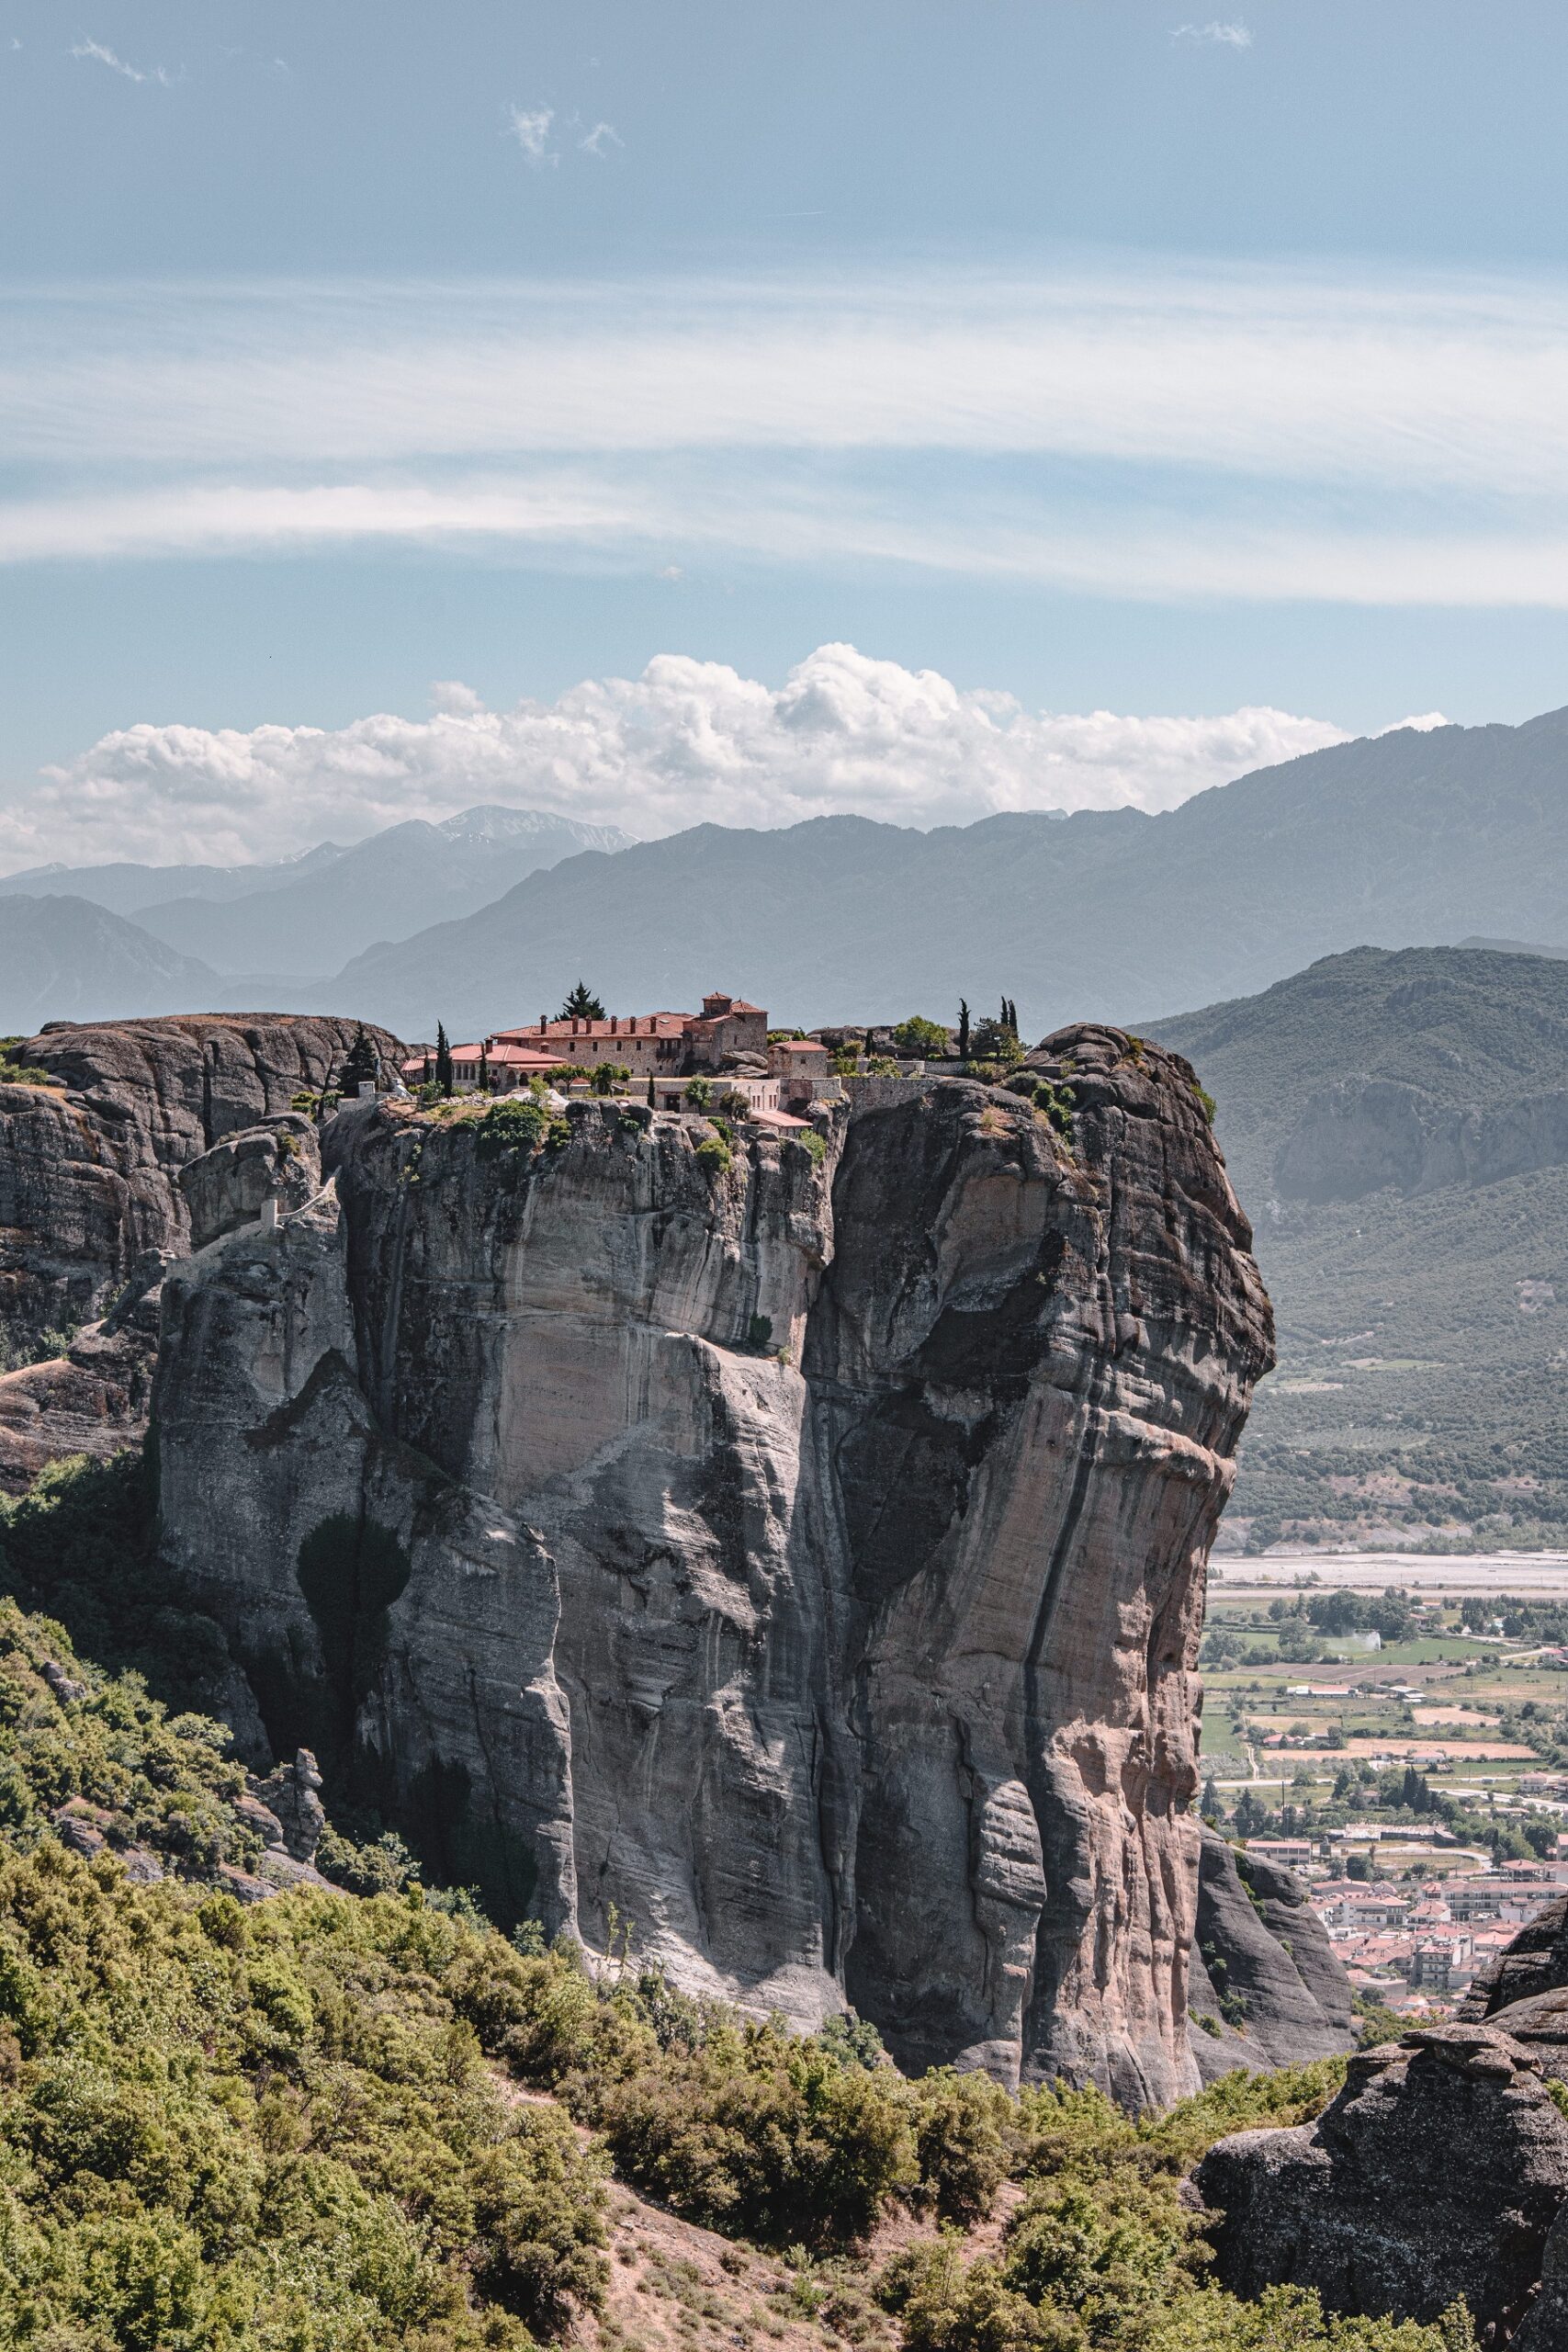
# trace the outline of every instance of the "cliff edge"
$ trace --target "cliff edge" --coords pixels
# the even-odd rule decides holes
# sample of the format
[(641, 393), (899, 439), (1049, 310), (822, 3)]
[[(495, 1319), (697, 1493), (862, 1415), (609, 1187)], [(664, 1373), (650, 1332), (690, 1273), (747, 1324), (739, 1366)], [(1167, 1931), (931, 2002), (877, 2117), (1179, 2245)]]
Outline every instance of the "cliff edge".
[(529, 1912), (603, 1950), (618, 1916), (679, 1982), (812, 2022), (852, 2002), (906, 2064), (980, 2064), (1009, 2079), (1065, 2073), (1142, 2106), (1196, 2087), (1185, 2011), (1197, 1882), (1196, 1664), (1206, 1560), (1254, 1382), (1271, 1361), (1271, 1321), (1239, 1212), (1185, 1062), (1099, 1026), (1050, 1038), (1030, 1066), (1072, 1097), (1070, 1117), (972, 1081), (874, 1082), (798, 1140), (744, 1130), (732, 1153), (700, 1122), (620, 1102), (581, 1103), (540, 1135), (513, 1104), (431, 1117), (384, 1103), (347, 1109), (325, 1133), (326, 1190), (277, 1223), (224, 1236), (169, 1273), (153, 1409), (169, 1564), (231, 1632), (276, 1753), (306, 1746), (420, 1837), (503, 1917)]

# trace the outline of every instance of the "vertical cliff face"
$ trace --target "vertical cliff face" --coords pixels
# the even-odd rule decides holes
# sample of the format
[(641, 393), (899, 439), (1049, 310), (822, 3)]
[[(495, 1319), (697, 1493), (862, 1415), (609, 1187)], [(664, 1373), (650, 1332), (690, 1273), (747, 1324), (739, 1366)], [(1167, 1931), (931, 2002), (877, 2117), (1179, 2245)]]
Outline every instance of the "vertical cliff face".
[(1205, 1561), (1253, 1382), (1269, 1360), (1269, 1319), (1237, 1211), (1184, 1064), (1107, 1030), (1077, 1029), (1031, 1058), (1075, 1092), (1070, 1137), (1017, 1096), (954, 1080), (868, 1095), (823, 1124), (820, 1151), (771, 1138), (702, 1155), (700, 1127), (623, 1103), (573, 1107), (569, 1141), (491, 1151), (475, 1125), (355, 1109), (329, 1131), (333, 1187), (308, 1210), (218, 1241), (169, 1278), (156, 1403), (167, 1547), (244, 1650), (275, 1746), (310, 1745), (375, 1787), (491, 1893), (603, 1944), (612, 1904), (681, 1981), (813, 2019), (852, 1999), (902, 2058), (1098, 2079), (1133, 2101), (1170, 2098), (1196, 2082), (1185, 2038), (1185, 1978), (1196, 1890), (1195, 1657)]

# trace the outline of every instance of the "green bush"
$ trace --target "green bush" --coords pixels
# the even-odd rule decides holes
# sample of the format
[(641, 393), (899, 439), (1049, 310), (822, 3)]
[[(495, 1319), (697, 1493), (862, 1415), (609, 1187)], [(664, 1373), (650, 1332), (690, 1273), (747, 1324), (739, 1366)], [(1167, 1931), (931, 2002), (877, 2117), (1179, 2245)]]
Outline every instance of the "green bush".
[(56, 1074), (40, 1066), (27, 1063), (23, 1057), (28, 1040), (19, 1036), (0, 1037), (0, 1083), (41, 1087), (62, 1087), (64, 1083)]
[(547, 1105), (531, 1094), (508, 1096), (492, 1103), (475, 1125), (475, 1155), (486, 1161), (504, 1157), (522, 1161), (533, 1159), (543, 1148), (563, 1143), (570, 1133), (566, 1120), (550, 1113)]
[(944, 2220), (967, 2223), (981, 2221), (989, 2211), (997, 2191), (1008, 2174), (1017, 2143), (1016, 2103), (987, 2076), (975, 2072), (960, 2075), (949, 2068), (928, 2073), (914, 2087), (915, 2142), (922, 2189)]
[(709, 1176), (716, 1179), (728, 1173), (733, 1163), (733, 1155), (728, 1142), (724, 1136), (716, 1133), (708, 1136), (696, 1147), (694, 1157)]
[(816, 2040), (800, 2040), (776, 2025), (742, 2027), (726, 2023), (692, 2053), (667, 2054), (606, 2091), (594, 2116), (621, 2170), (633, 2182), (690, 2219), (780, 2245), (853, 2240), (868, 2231), (890, 2193), (917, 2183), (918, 2169), (906, 2087), (892, 2071), (843, 2065)]

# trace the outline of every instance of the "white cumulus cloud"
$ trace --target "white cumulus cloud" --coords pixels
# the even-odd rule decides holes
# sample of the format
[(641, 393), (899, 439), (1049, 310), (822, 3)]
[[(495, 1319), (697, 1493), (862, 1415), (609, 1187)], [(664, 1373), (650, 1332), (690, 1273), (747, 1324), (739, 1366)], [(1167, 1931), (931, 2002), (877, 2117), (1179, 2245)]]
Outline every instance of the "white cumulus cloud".
[(12, 869), (51, 858), (243, 861), (294, 852), (322, 837), (351, 839), (407, 818), (439, 819), (477, 801), (540, 808), (659, 836), (702, 821), (771, 828), (843, 810), (915, 827), (969, 822), (999, 810), (1169, 806), (1236, 775), (1345, 739), (1337, 726), (1264, 707), (1209, 717), (1033, 713), (1006, 693), (962, 690), (942, 675), (871, 658), (844, 643), (819, 646), (776, 689), (719, 663), (662, 654), (634, 679), (585, 680), (556, 699), (494, 711), (461, 682), (440, 682), (429, 718), (378, 714), (333, 730), (271, 724), (247, 731), (141, 723), (107, 735), (0, 814), (0, 861)]

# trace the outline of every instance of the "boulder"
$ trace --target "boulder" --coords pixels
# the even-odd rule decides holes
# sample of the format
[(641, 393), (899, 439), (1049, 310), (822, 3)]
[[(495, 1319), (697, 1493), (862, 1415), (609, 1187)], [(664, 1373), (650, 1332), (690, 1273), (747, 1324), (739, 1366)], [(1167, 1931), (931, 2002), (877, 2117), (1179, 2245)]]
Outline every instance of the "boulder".
[(1526, 2311), (1541, 2271), (1547, 2235), (1568, 2196), (1568, 2125), (1526, 2047), (1493, 2026), (1450, 2025), (1416, 2030), (1395, 2043), (1350, 2058), (1346, 2086), (1315, 2124), (1234, 2134), (1210, 2150), (1194, 2176), (1198, 2194), (1215, 2215), (1216, 2279), (1244, 2298), (1283, 2281), (1315, 2290), (1334, 2313), (1432, 2321), (1462, 2294), (1478, 2326), (1506, 2335)]

